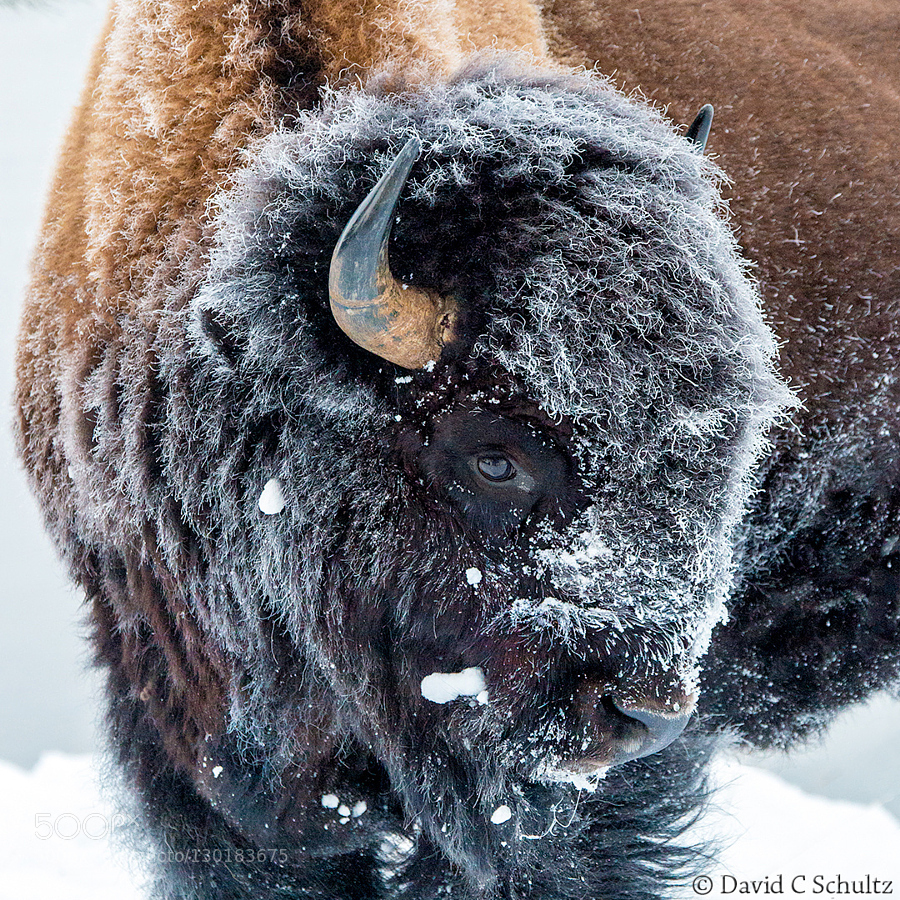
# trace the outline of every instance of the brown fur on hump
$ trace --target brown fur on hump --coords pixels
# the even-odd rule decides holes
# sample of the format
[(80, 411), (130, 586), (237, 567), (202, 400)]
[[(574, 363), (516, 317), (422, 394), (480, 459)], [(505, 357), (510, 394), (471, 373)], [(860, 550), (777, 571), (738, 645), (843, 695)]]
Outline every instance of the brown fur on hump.
[[(113, 4), (64, 146), (50, 195), (23, 317), (18, 356), (17, 427), (20, 449), (49, 526), (93, 604), (99, 654), (128, 685), (143, 685), (139, 699), (164, 735), (181, 734), (184, 744), (167, 750), (188, 767), (194, 749), (223, 713), (229, 665), (204, 631), (201, 599), (180, 597), (178, 572), (166, 574), (166, 562), (155, 549), (153, 528), (130, 503), (127, 489), (117, 479), (117, 457), (130, 452), (127, 435), (115, 446), (96, 446), (96, 419), (118, 426), (122, 392), (135, 383), (146, 400), (132, 411), (131, 434), (151, 431), (155, 400), (152, 338), (163, 302), (174, 302), (163, 288), (179, 281), (188, 294), (204, 263), (208, 198), (226, 182), (249, 141), (271, 130), (283, 109), (313, 106), (323, 83), (344, 84), (386, 65), (427, 78), (447, 75), (472, 49), (521, 47), (540, 57), (546, 50), (536, 10), (530, 0), (501, 0), (484, 20), (471, 0), (426, 4), (397, 0), (321, 0), (300, 5), (294, 0), (119, 0)], [(120, 558), (100, 565), (84, 542), (93, 529), (103, 531), (101, 544), (118, 546)], [(127, 319), (137, 321), (138, 342), (122, 328)]]
[(504, 0), (499, 6), (507, 29), (496, 37), (481, 32), (464, 0), (461, 6), (379, 2), (363, 9), (353, 0), (323, 0), (298, 11), (296, 3), (210, 0), (198, 5), (185, 0), (121, 0), (113, 5), (62, 153), (34, 263), (33, 280), (25, 306), (18, 362), (21, 433), (27, 442), (25, 454), (38, 481), (60, 479), (65, 466), (48, 442), (61, 418), (60, 397), (65, 381), (74, 392), (109, 343), (120, 310), (151, 315), (162, 294), (145, 288), (163, 263), (191, 270), (190, 258), (202, 262), (206, 204), (213, 191), (224, 183), (249, 140), (271, 129), (283, 104), (312, 105), (323, 82), (338, 83), (390, 62), (401, 70), (418, 68), (437, 76), (452, 70), (466, 51), (492, 45), (529, 47), (538, 57), (544, 49), (535, 10), (529, 0)]
[(545, 9), (554, 54), (572, 64), (595, 64), (628, 91), (639, 87), (649, 98), (667, 107), (671, 117), (687, 122), (702, 103), (713, 102), (717, 112), (709, 147), (733, 181), (731, 205), (742, 245), (758, 267), (766, 307), (783, 345), (782, 368), (799, 385), (810, 416), (821, 421), (841, 414), (842, 408), (863, 409), (874, 380), (900, 363), (894, 358), (900, 315), (900, 173), (896, 164), (896, 137), (900, 129), (899, 61), (900, 7), (894, 0), (788, 0), (714, 0), (672, 0), (636, 5), (603, 0), (553, 0)]
[[(118, 308), (133, 310), (163, 257), (174, 263), (195, 252), (202, 235), (206, 203), (216, 187), (221, 186), (249, 140), (270, 129), (284, 101), (310, 106), (323, 82), (339, 83), (389, 63), (403, 71), (418, 68), (435, 76), (448, 74), (469, 51), (494, 45), (503, 48), (523, 47), (540, 57), (545, 49), (536, 10), (530, 0), (504, 0), (494, 6), (486, 28), (469, 1), (435, 3), (329, 0), (304, 4), (302, 13), (293, 2), (250, 3), (246, 0), (208, 0), (198, 5), (185, 0), (124, 0), (114, 3), (66, 143), (51, 192), (24, 320), (21, 365), (27, 368), (31, 356), (47, 359), (49, 332), (65, 345), (77, 322), (79, 348), (84, 346), (88, 321), (112, 326)], [(35, 378), (44, 386), (58, 379)]]

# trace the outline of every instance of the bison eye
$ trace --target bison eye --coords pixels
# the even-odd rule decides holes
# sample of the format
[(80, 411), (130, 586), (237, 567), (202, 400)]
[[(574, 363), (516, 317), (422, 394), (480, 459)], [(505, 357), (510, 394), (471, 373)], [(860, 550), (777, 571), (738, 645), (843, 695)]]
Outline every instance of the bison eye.
[(517, 476), (517, 469), (509, 459), (501, 454), (478, 456), (476, 463), (476, 467), (480, 475), (492, 482), (505, 482)]
[(485, 532), (499, 533), (517, 527), (534, 511), (557, 509), (567, 492), (567, 467), (565, 459), (550, 437), (527, 423), (485, 411), (460, 409), (447, 414), (435, 422), (432, 434), (420, 453), (418, 462), (427, 485), (450, 501), (458, 513), (473, 526)]

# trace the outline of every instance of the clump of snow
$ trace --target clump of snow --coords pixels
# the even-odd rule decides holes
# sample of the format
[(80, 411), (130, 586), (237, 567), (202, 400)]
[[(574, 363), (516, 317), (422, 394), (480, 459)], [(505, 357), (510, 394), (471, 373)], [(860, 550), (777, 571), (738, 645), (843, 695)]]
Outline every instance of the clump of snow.
[(553, 783), (570, 784), (578, 790), (594, 793), (609, 770), (609, 766), (600, 766), (590, 771), (578, 772), (569, 769), (547, 766), (540, 771), (539, 776), (541, 780)]
[(389, 867), (401, 865), (413, 852), (415, 848), (415, 842), (404, 835), (394, 834), (388, 834), (381, 842), (379, 848), (379, 854), (386, 867), (385, 871), (390, 871)]
[(352, 818), (358, 818), (364, 814), (368, 809), (366, 801), (359, 801), (355, 803), (351, 811)]
[(470, 667), (456, 673), (432, 673), (421, 680), (421, 693), (424, 698), (435, 703), (444, 704), (465, 696), (475, 697), (486, 691), (486, 684), (482, 670), (477, 667)]
[(340, 800), (338, 796), (334, 794), (326, 794), (322, 796), (321, 801), (322, 806), (327, 809), (337, 809), (340, 804)]
[(259, 509), (267, 515), (273, 515), (281, 513), (286, 505), (280, 480), (276, 478), (271, 478), (265, 485), (258, 501)]
[(479, 692), (476, 696), (476, 700), (480, 705), (484, 705), (488, 703), (489, 698), (489, 694), (487, 690), (484, 690)]
[(498, 825), (507, 822), (512, 816), (512, 811), (508, 805), (503, 804), (497, 807), (491, 816), (491, 822)]
[(468, 584), (472, 586), (477, 586), (482, 581), (483, 577), (482, 572), (477, 568), (471, 567), (466, 570), (465, 574)]
[(221, 774), (224, 768), (220, 765), (216, 765), (212, 770), (212, 774), (214, 778), (218, 778)]

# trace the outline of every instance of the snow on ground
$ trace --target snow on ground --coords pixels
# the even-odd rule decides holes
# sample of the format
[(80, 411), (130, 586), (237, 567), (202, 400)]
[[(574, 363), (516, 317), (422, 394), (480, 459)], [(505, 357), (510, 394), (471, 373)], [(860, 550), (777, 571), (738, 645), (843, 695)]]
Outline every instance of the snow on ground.
[(49, 753), (42, 756), (35, 768), (30, 772), (0, 761), (0, 900), (138, 900), (143, 896), (121, 859), (113, 858), (108, 835), (125, 823), (101, 798), (91, 757)]
[[(824, 900), (853, 895), (853, 885), (869, 888), (854, 895), (900, 897), (900, 823), (878, 805), (866, 806), (808, 795), (767, 772), (724, 758), (715, 765), (716, 778), (722, 787), (716, 797), (715, 808), (704, 825), (705, 833), (722, 836), (730, 844), (710, 872), (709, 881), (685, 887), (684, 900), (698, 896), (718, 898), (753, 895), (753, 880), (759, 884), (755, 895), (809, 896)], [(45, 755), (31, 772), (0, 762), (0, 900), (138, 900), (142, 895), (122, 860), (112, 856), (107, 833), (123, 823), (101, 798), (90, 756)], [(875, 888), (893, 880), (890, 893)], [(840, 876), (847, 889), (836, 882)]]
[[(769, 894), (787, 897), (816, 897), (822, 900), (847, 896), (900, 896), (900, 822), (878, 804), (865, 805), (810, 795), (764, 770), (748, 766), (726, 756), (715, 761), (715, 781), (721, 786), (701, 830), (724, 839), (726, 848), (710, 871), (711, 883), (700, 883), (696, 891), (688, 889), (684, 897), (704, 896), (715, 898), (753, 895), (753, 880), (760, 884), (756, 895), (767, 896), (765, 879), (769, 879)], [(890, 894), (875, 890), (874, 879), (893, 881)], [(869, 876), (868, 889), (853, 891), (853, 885), (865, 887), (865, 877)]]

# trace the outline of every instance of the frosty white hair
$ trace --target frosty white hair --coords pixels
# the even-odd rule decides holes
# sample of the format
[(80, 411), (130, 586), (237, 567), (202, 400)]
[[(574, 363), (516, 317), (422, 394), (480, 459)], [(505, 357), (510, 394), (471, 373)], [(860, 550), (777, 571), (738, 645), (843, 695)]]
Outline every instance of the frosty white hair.
[[(211, 268), (192, 308), (194, 346), (226, 381), (232, 374), (201, 325), (206, 316), (229, 322), (245, 349), (239, 371), (258, 375), (255, 404), (291, 410), (295, 440), (281, 443), (279, 471), (295, 501), (292, 518), (297, 532), (322, 533), (322, 509), (337, 506), (337, 494), (314, 460), (328, 460), (342, 469), (342, 495), (356, 497), (358, 527), (377, 535), (391, 518), (385, 499), (401, 490), (385, 443), (365, 457), (360, 449), (396, 427), (417, 427), (423, 416), (403, 401), (388, 365), (349, 345), (338, 355), (327, 302), (326, 279), (331, 248), (350, 214), (406, 140), (415, 135), (424, 148), (398, 207), (394, 238), (407, 252), (393, 255), (403, 277), (435, 291), (454, 289), (471, 315), (468, 351), (419, 375), (402, 396), (459, 394), (458, 367), (463, 365), (474, 403), (503, 403), (512, 383), (552, 421), (569, 423), (570, 447), (590, 503), (569, 525), (537, 527), (531, 536), (531, 571), (544, 590), (518, 588), (522, 569), (477, 559), (486, 581), (480, 588), (506, 597), (492, 629), (514, 625), (552, 632), (575, 649), (579, 636), (602, 629), (651, 669), (673, 671), (689, 686), (731, 589), (733, 528), (740, 519), (769, 427), (793, 401), (774, 371), (776, 347), (760, 313), (759, 297), (724, 219), (716, 167), (649, 107), (632, 103), (601, 79), (564, 77), (482, 59), (449, 82), (384, 94), (378, 87), (326, 96), (322, 110), (306, 114), (256, 144), (229, 192), (220, 198)], [(295, 567), (293, 553), (282, 553), (285, 579), (269, 584), (301, 638), (309, 615), (296, 594), (317, 595), (320, 564)], [(388, 548), (367, 559), (367, 579), (384, 584), (396, 562)], [(436, 572), (432, 584), (449, 598), (458, 589), (452, 572)]]

